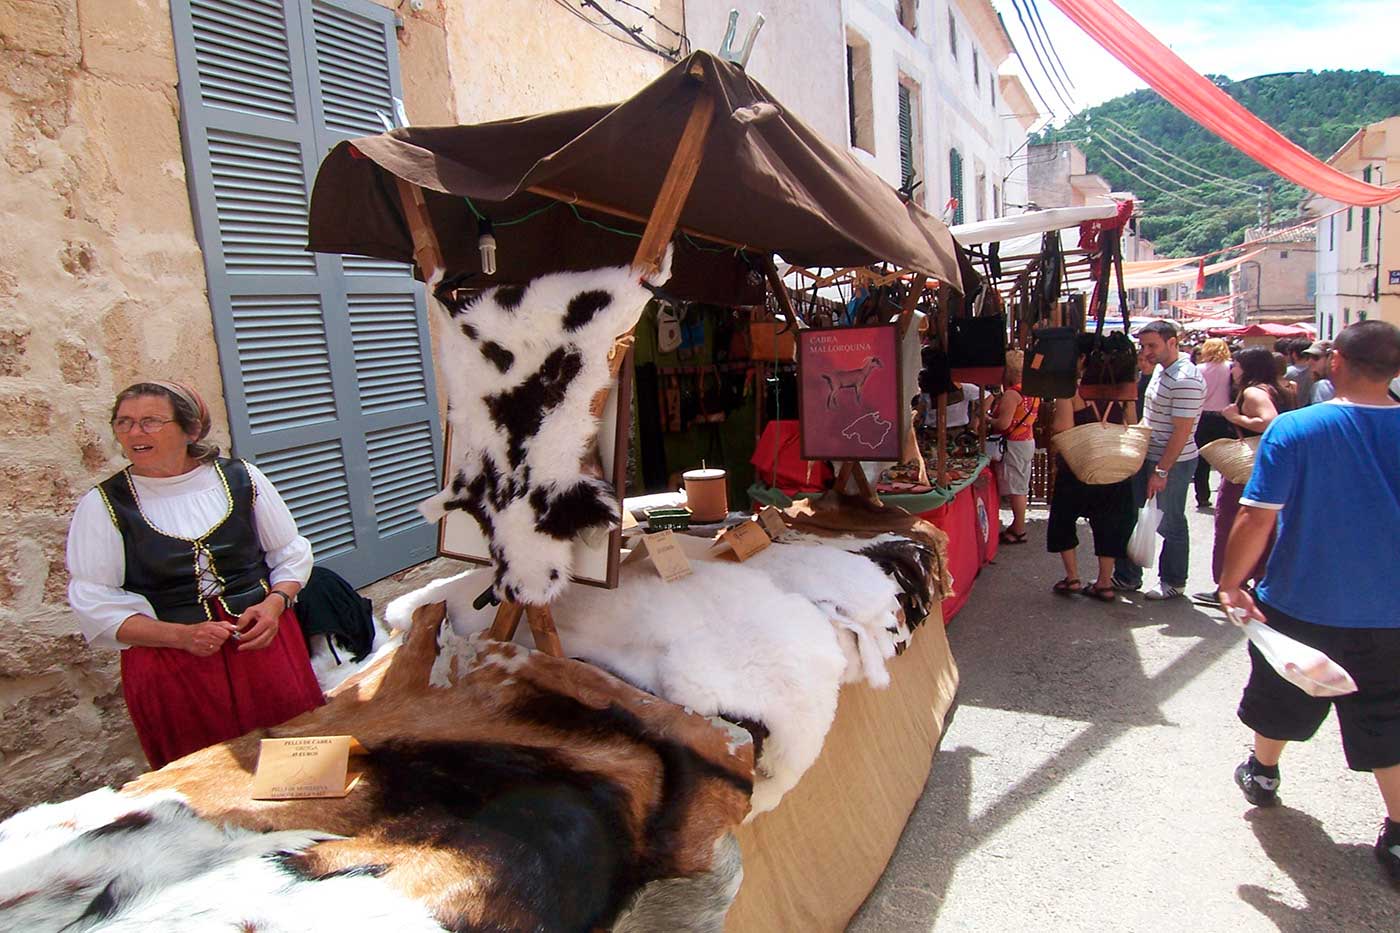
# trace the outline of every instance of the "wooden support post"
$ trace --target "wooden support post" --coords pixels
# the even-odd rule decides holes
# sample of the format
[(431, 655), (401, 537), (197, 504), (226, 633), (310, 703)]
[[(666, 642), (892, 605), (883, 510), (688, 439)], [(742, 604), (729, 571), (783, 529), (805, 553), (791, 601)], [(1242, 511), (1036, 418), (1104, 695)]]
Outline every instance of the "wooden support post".
[(563, 650), (549, 607), (545, 605), (527, 605), (525, 609), (529, 626), (537, 649), (554, 657), (564, 657)]
[[(937, 421), (936, 476), (937, 484), (941, 489), (948, 486), (947, 458), (947, 394), (939, 394), (937, 401)], [(940, 343), (946, 353), (948, 346), (948, 326), (952, 288), (946, 283), (939, 284), (936, 318)]]
[[(699, 169), (708, 132), (713, 121), (715, 106), (714, 99), (702, 86), (689, 116), (645, 228), (632, 263), (633, 269), (640, 275), (649, 275), (656, 271), (678, 223), (679, 217)], [(617, 337), (609, 354), (610, 373), (616, 377), (621, 370), (633, 340), (633, 331)], [(606, 405), (609, 390), (605, 389), (594, 395), (590, 408), (593, 418), (601, 417)], [(692, 70), (691, 78), (702, 78), (704, 73)]]
[(439, 242), (435, 234), (426, 206), (426, 196), (422, 188), (396, 176), (395, 180), (414, 245), (414, 259), (429, 289), (436, 285), (445, 272), (445, 263)]
[(490, 639), (500, 641), (512, 641), (520, 621), (524, 606), (518, 603), (504, 602), (499, 606), (494, 620), (488, 635)]
[(770, 255), (764, 258), (764, 272), (767, 282), (784, 314), (788, 319), (792, 328), (800, 327), (800, 320), (792, 303), (791, 295), (778, 272), (773, 257)]

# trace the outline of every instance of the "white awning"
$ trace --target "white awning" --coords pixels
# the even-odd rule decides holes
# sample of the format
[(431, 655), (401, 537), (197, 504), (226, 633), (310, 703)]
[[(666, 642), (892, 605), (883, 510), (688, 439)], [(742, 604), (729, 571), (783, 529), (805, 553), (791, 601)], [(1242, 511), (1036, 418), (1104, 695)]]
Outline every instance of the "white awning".
[[(1039, 236), (1051, 231), (1077, 227), (1088, 221), (1111, 219), (1118, 214), (1118, 201), (1106, 201), (1100, 205), (1065, 208), (1054, 208), (1028, 212), (1018, 215), (953, 226), (950, 231), (954, 238), (964, 246), (1007, 241), (1019, 237)], [(1002, 251), (1006, 252), (1005, 244)]]

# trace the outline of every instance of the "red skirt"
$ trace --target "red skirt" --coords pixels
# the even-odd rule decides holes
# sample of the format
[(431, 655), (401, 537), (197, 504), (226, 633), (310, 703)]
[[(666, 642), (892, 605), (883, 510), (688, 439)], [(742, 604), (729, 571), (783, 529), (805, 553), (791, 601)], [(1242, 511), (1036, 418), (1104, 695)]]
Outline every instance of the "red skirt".
[[(238, 652), (238, 642), (230, 638), (216, 654), (201, 658), (180, 649), (131, 646), (120, 652), (123, 691), (129, 714), (149, 763), (156, 769), (187, 754), (243, 735), (255, 729), (277, 725), (324, 703), (295, 613), (290, 608), (281, 615), (277, 636), (261, 650)], [(215, 604), (214, 611), (220, 619), (235, 621)]]

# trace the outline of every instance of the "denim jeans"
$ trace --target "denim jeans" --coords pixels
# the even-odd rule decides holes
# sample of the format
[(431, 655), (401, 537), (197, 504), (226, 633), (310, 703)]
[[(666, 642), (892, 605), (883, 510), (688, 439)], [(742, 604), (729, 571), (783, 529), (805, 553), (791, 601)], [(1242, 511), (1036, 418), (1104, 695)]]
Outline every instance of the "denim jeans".
[[(1186, 518), (1186, 502), (1198, 461), (1194, 457), (1188, 460), (1179, 460), (1168, 472), (1166, 488), (1157, 494), (1157, 504), (1162, 513), (1162, 519), (1158, 529), (1163, 541), (1158, 563), (1159, 578), (1162, 583), (1178, 589), (1184, 588), (1187, 578), (1189, 555), (1189, 531)], [(1134, 500), (1139, 510), (1145, 504), (1147, 484), (1157, 464), (1149, 460), (1132, 479)], [(1126, 556), (1115, 561), (1115, 577), (1139, 587), (1142, 583), (1143, 569)]]

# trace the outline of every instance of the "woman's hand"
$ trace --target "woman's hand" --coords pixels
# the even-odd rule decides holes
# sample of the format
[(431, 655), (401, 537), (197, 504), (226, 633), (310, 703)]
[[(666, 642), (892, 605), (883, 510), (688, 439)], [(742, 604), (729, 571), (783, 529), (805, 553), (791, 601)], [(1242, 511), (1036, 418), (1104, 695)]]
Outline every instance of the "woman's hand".
[(226, 641), (236, 632), (233, 624), (225, 621), (208, 621), (203, 623), (179, 626), (181, 639), (178, 647), (198, 657), (207, 657), (218, 652)]
[(272, 595), (263, 601), (250, 607), (239, 616), (236, 624), (240, 635), (239, 651), (259, 650), (268, 646), (276, 636), (280, 623), (280, 617), (287, 605), (280, 596)]
[(1238, 423), (1240, 413), (1238, 404), (1233, 403), (1222, 409), (1221, 414), (1226, 420), (1233, 424)]

